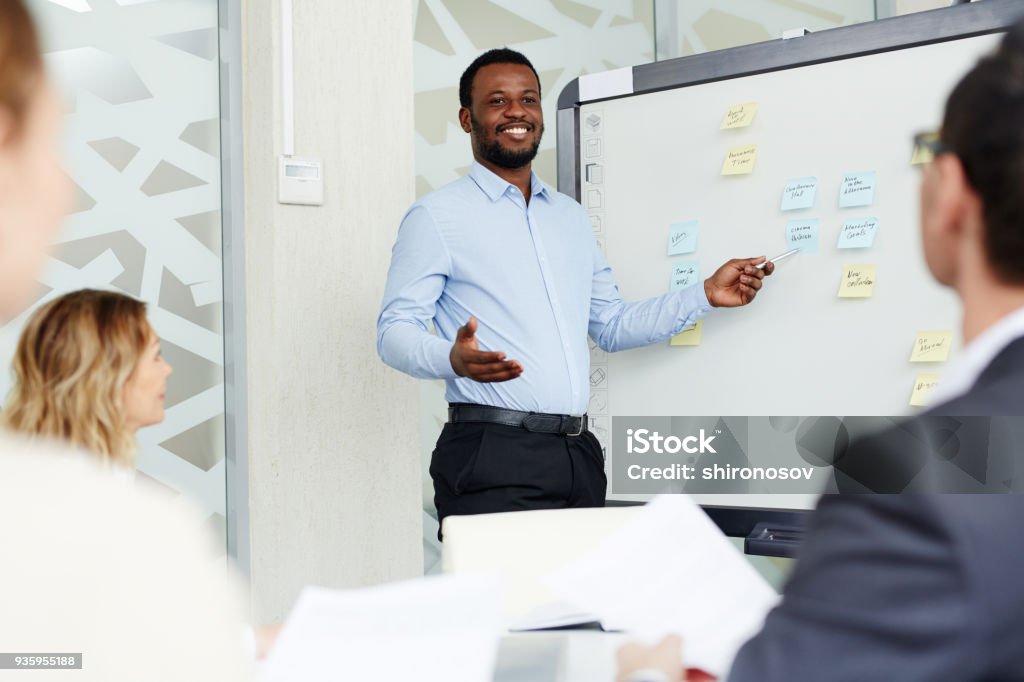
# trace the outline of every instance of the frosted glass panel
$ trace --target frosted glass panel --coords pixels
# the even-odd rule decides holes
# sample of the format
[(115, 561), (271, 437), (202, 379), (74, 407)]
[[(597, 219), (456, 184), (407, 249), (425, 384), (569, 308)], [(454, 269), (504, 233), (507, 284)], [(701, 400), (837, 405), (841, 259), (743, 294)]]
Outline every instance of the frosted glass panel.
[(664, 18), (673, 21), (676, 28), (674, 51), (659, 50), (662, 56), (681, 56), (781, 38), (784, 31), (801, 27), (816, 31), (875, 20), (875, 0), (686, 0), (686, 2), (658, 3), (659, 10), (666, 6), (668, 13), (676, 16)]

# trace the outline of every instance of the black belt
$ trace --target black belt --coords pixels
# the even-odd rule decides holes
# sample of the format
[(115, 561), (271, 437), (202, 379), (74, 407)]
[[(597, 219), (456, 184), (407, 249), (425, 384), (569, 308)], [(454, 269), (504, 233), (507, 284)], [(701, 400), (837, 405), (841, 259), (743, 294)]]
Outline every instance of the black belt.
[(465, 403), (451, 403), (448, 410), (448, 419), (449, 423), (464, 422), (479, 422), (492, 423), (521, 428), (531, 432), (579, 436), (588, 431), (588, 415), (577, 416), (529, 412)]

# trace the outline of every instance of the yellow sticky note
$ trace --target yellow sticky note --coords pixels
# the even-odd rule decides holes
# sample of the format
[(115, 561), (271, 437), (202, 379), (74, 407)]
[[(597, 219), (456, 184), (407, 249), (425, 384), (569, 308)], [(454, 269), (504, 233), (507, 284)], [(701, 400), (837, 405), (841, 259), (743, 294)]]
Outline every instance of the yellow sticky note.
[(933, 391), (940, 381), (940, 374), (922, 373), (916, 377), (909, 405), (917, 407), (924, 407), (928, 405)]
[(948, 358), (952, 343), (953, 335), (951, 330), (942, 330), (938, 331), (922, 331), (918, 332), (915, 340), (910, 362), (945, 362)]
[(916, 146), (912, 154), (911, 165), (920, 165), (930, 163), (933, 159), (933, 153), (926, 147), (920, 146)]
[(671, 338), (670, 346), (696, 346), (700, 345), (702, 330), (702, 321), (698, 321), (696, 324), (685, 329)]
[(721, 175), (737, 175), (752, 173), (757, 156), (757, 144), (750, 144), (731, 147), (728, 151), (727, 156), (723, 163), (721, 171)]
[(873, 294), (873, 288), (875, 283), (876, 265), (872, 264), (859, 264), (857, 265), (845, 265), (842, 273), (838, 296), (842, 298), (870, 298)]
[(738, 104), (729, 108), (721, 123), (720, 129), (729, 129), (746, 127), (751, 124), (758, 109), (758, 105), (755, 101), (742, 104)]

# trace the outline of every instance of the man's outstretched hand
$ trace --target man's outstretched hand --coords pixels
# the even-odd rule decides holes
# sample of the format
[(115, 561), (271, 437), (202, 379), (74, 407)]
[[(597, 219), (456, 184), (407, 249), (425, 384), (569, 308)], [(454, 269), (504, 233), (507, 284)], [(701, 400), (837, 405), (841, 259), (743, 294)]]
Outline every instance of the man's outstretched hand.
[(524, 368), (516, 361), (507, 359), (503, 352), (486, 352), (478, 350), (478, 343), (475, 335), (477, 328), (477, 320), (474, 315), (464, 326), (460, 327), (450, 353), (450, 360), (453, 370), (461, 377), (466, 377), (479, 382), (500, 382), (518, 378), (522, 373)]
[(766, 260), (765, 256), (755, 258), (730, 259), (704, 282), (705, 292), (709, 302), (714, 307), (736, 307), (745, 305), (753, 301), (761, 287), (763, 278), (774, 273), (774, 263), (768, 262), (762, 270), (755, 267)]

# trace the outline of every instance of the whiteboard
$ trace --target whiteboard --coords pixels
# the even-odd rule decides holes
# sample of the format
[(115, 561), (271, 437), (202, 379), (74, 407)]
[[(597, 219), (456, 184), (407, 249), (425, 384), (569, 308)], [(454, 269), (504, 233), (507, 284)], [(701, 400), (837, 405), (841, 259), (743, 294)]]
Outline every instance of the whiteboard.
[[(609, 355), (593, 348), (591, 412), (599, 438), (610, 445), (611, 416), (732, 415), (900, 415), (912, 412), (909, 401), (919, 373), (942, 373), (945, 363), (910, 363), (911, 349), (919, 330), (953, 330), (952, 360), (960, 350), (959, 307), (955, 294), (932, 281), (923, 259), (919, 226), (919, 168), (911, 165), (913, 133), (938, 130), (947, 93), (978, 58), (996, 45), (1002, 34), (990, 34), (581, 105), (578, 120), (580, 195), (625, 300), (637, 300), (668, 293), (673, 262), (700, 261), (700, 282), (729, 258), (777, 254), (786, 250), (785, 225), (795, 218), (818, 218), (820, 229), (817, 253), (798, 255), (781, 264), (750, 307), (712, 311), (704, 319), (699, 347), (671, 347), (668, 342)], [(877, 182), (873, 204), (862, 208), (839, 208), (840, 185), (845, 174), (875, 171)], [(843, 300), (837, 296), (843, 267), (849, 264), (874, 264), (877, 269), (872, 298)], [(848, 219), (876, 217), (880, 224), (872, 247), (864, 249), (837, 249), (838, 231)], [(814, 208), (782, 212), (779, 203), (788, 180), (808, 176), (818, 178)], [(691, 255), (667, 256), (670, 224), (699, 220), (698, 248)], [(800, 508), (813, 506), (813, 497), (766, 496), (742, 500), (732, 497), (700, 500), (707, 504)], [(724, 176), (719, 173), (730, 146), (757, 144), (755, 168), (750, 175)], [(756, 101), (757, 114), (749, 127), (721, 131), (719, 125), (730, 106)], [(586, 165), (596, 163), (600, 170), (588, 182)]]

